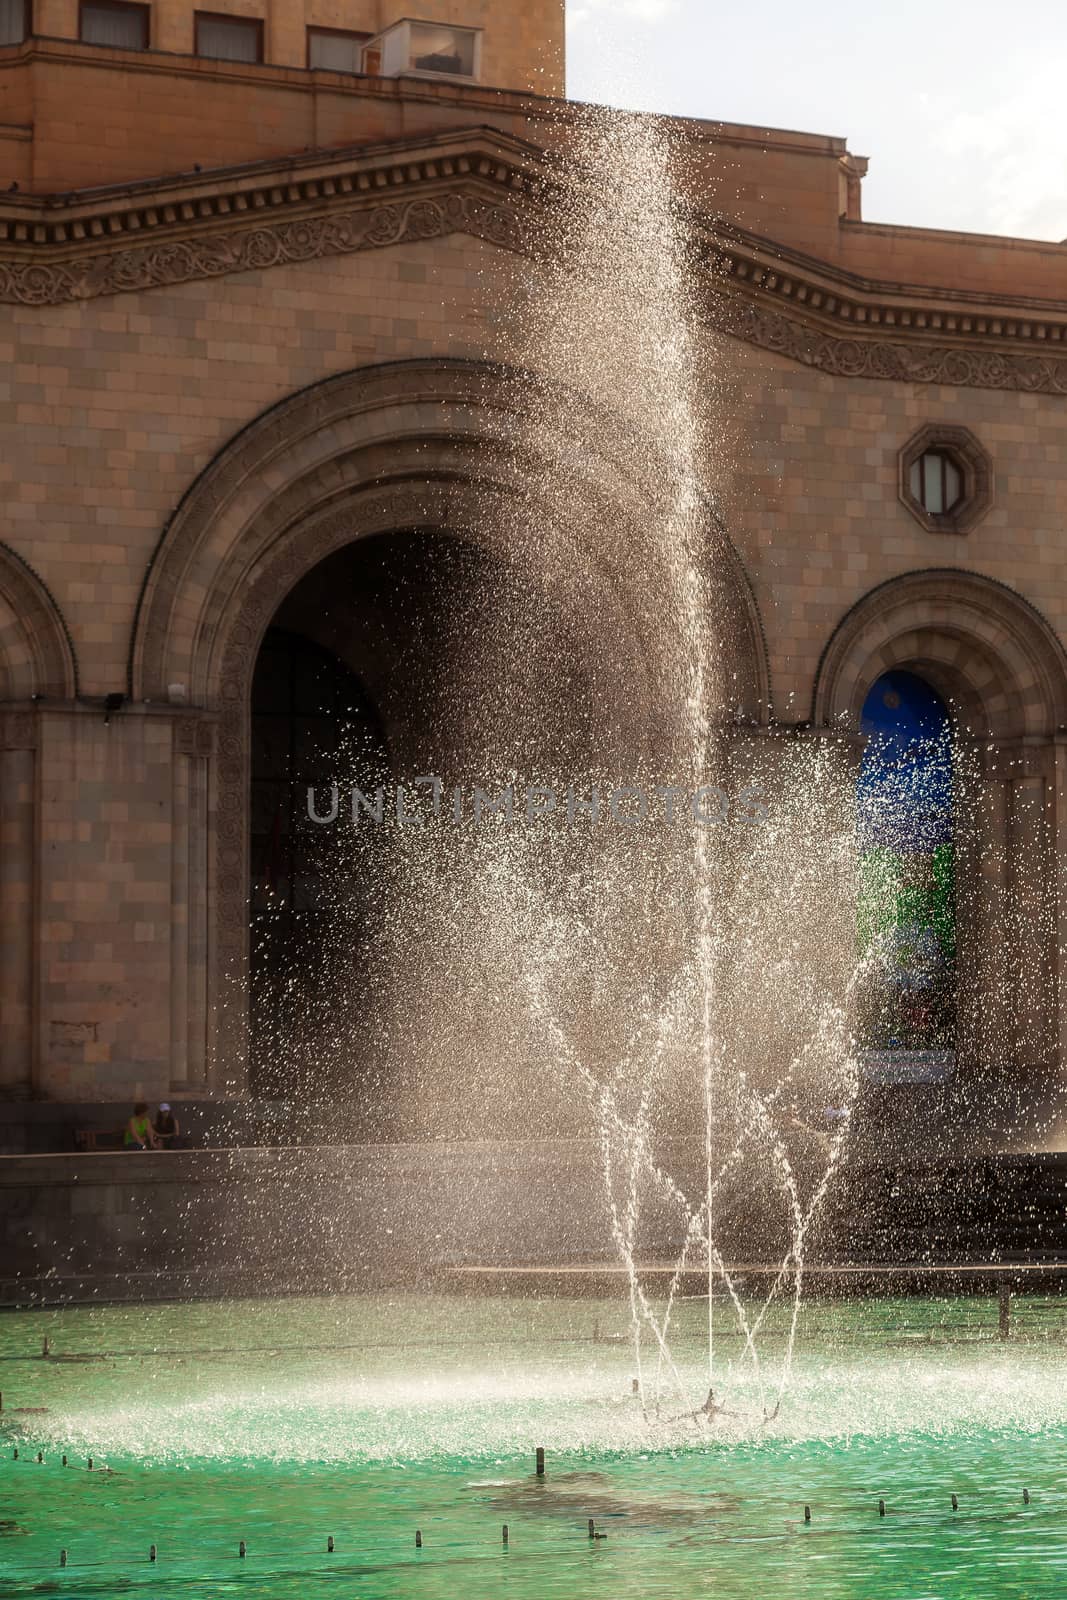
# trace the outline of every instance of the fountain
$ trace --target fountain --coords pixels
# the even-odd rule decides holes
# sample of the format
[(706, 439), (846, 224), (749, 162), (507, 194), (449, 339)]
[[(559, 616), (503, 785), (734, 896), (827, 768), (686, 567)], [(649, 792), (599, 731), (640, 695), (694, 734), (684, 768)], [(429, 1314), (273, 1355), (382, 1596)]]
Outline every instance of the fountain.
[[(646, 1413), (659, 1412), (661, 1381), (669, 1376), (676, 1406), (691, 1406), (667, 1337), (677, 1295), (695, 1255), (702, 1255), (707, 1309), (707, 1368), (700, 1398), (717, 1384), (713, 1309), (717, 1292), (733, 1311), (756, 1386), (758, 1425), (777, 1416), (788, 1384), (803, 1283), (804, 1248), (847, 1141), (859, 1074), (849, 1031), (849, 998), (862, 966), (840, 909), (853, 901), (852, 774), (833, 739), (801, 754), (744, 735), (733, 712), (726, 590), (731, 554), (707, 483), (716, 484), (721, 439), (701, 437), (693, 398), (710, 377), (698, 358), (695, 255), (700, 247), (681, 199), (684, 175), (667, 127), (654, 119), (590, 110), (581, 157), (562, 177), (537, 255), (541, 274), (517, 313), (517, 365), (534, 383), (516, 402), (512, 448), (551, 464), (551, 476), (534, 481), (521, 515), (525, 543), (567, 583), (582, 564), (600, 562), (639, 577), (655, 640), (657, 700), (670, 730), (652, 751), (631, 752), (631, 772), (599, 781), (600, 794), (627, 795), (627, 839), (584, 837), (583, 890), (568, 909), (558, 891), (560, 875), (543, 842), (499, 840), (496, 917), (523, 928), (514, 984), (546, 1039), (561, 1094), (579, 1083), (598, 1134), (612, 1239), (627, 1276), (638, 1387)], [(756, 1311), (746, 1311), (729, 1262), (730, 1215), (739, 1201), (753, 1231), (754, 1190), (769, 1170), (785, 1202), (785, 1238)], [(560, 1009), (575, 954), (596, 941), (621, 976), (611, 993), (637, 1030), (606, 1053), (588, 1025), (598, 1000), (590, 990), (569, 996), (570, 1019)], [(600, 516), (568, 527), (605, 425), (630, 449), (626, 470), (604, 493)], [(663, 1310), (656, 1311), (638, 1266), (648, 1192), (674, 1212), (674, 1229), (658, 1230), (671, 1261)], [(787, 1285), (793, 1303), (785, 1354), (768, 1404), (756, 1341), (769, 1307)], [(698, 1173), (675, 1173), (653, 1147), (672, 1110), (692, 1127), (702, 1154)], [(670, 933), (636, 883), (666, 886), (675, 907)], [(823, 1158), (801, 1183), (790, 1155), (798, 1136)], [(820, 955), (796, 941), (797, 919), (820, 918)], [(814, 1129), (797, 1115), (797, 1097), (806, 1100), (828, 1124)], [(784, 1029), (758, 1014), (775, 1005), (792, 1012)], [(644, 1336), (652, 1339), (655, 1363), (647, 1392)], [(626, 925), (624, 934), (605, 931), (612, 918)]]

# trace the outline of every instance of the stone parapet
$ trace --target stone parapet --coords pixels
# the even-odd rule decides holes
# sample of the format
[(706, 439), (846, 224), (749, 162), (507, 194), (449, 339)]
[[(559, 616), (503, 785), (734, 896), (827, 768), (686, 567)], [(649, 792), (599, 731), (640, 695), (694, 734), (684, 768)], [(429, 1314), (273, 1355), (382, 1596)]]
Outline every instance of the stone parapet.
[(114, 1298), (125, 1298), (161, 1272), (210, 1285), (226, 1274), (239, 1274), (245, 1283), (310, 1291), (359, 1286), (367, 1274), (403, 1282), (452, 1261), (566, 1259), (611, 1247), (599, 1180), (597, 1144), (591, 1139), (535, 1142), (373, 1145), (12, 1157), (0, 1159), (0, 1224), (6, 1266), (0, 1297), (10, 1303), (59, 1302), (86, 1280), (111, 1281)]

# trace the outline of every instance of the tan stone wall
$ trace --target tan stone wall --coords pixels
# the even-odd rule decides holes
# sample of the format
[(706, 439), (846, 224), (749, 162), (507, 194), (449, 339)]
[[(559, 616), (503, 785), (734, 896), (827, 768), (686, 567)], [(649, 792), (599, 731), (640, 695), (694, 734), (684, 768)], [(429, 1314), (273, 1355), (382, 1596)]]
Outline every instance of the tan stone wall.
[[(0, 1092), (66, 1099), (153, 1097), (188, 1088), (227, 1089), (226, 1062), (210, 1080), (209, 1036), (221, 994), (210, 986), (209, 753), (172, 708), (127, 707), (105, 724), (99, 697), (123, 690), (133, 614), (147, 564), (169, 514), (207, 462), (240, 428), (278, 400), (328, 375), (379, 360), (437, 353), (476, 357), (501, 347), (487, 325), (493, 248), (460, 237), (396, 250), (60, 309), (6, 312), (12, 390), (1, 420), (4, 537), (45, 579), (75, 638), (85, 705), (69, 709), (55, 700), (32, 714), (34, 748), (0, 749), (0, 922), (7, 937), (0, 965)], [(14, 616), (0, 635), (14, 683), (23, 683), (27, 653)]]
[[(731, 342), (728, 357), (735, 374), (728, 386), (723, 449), (723, 490), (728, 522), (755, 584), (769, 640), (776, 713), (786, 719), (807, 717), (818, 657), (843, 613), (873, 586), (900, 573), (931, 567), (961, 566), (1001, 581), (1024, 595), (1067, 639), (1067, 589), (1060, 552), (1067, 519), (1067, 401), (1059, 397), (923, 385), (908, 386), (828, 376)], [(898, 452), (914, 432), (928, 421), (967, 425), (991, 455), (995, 503), (975, 529), (963, 536), (927, 532), (897, 498)]]
[(69, 54), (45, 40), (32, 48), (42, 56), (0, 62), (0, 106), (12, 125), (0, 128), (0, 154), (4, 179), (17, 181), (22, 191), (51, 194), (102, 185), (232, 166), (274, 158), (287, 159), (315, 150), (418, 138), (452, 128), (469, 128), (494, 122), (525, 137), (534, 136), (528, 98), (479, 88), (462, 89), (436, 80), (365, 79), (288, 67), (224, 64), (196, 57), (154, 57), (84, 47)]
[[(62, 307), (5, 309), (0, 344), (10, 375), (10, 397), (0, 412), (1, 536), (40, 573), (72, 631), (85, 698), (123, 690), (134, 609), (150, 557), (171, 512), (206, 465), (235, 433), (277, 401), (332, 373), (409, 356), (509, 357), (512, 278), (528, 270), (518, 259), (464, 235)], [(819, 656), (847, 608), (885, 578), (925, 567), (966, 567), (1012, 586), (1067, 635), (1067, 586), (1059, 547), (1067, 508), (1067, 401), (1056, 397), (834, 378), (732, 342), (716, 346), (707, 392), (724, 396), (706, 423), (718, 457), (707, 468), (754, 584), (768, 638), (776, 714), (787, 722), (807, 718)], [(209, 751), (193, 737), (176, 751), (178, 715), (171, 707), (128, 707), (105, 726), (100, 705), (46, 705), (37, 712), (37, 748), (4, 751), (0, 823), (5, 927), (40, 940), (36, 969), (9, 955), (0, 971), (0, 1083), (60, 1098), (148, 1095), (204, 1084), (212, 889), (207, 855)], [(932, 419), (967, 425), (993, 457), (996, 503), (967, 536), (930, 534), (897, 499), (897, 452), (916, 428)], [(1017, 862), (1026, 857), (1023, 825), (1011, 822), (1012, 791), (1001, 791), (1000, 835), (1018, 834)], [(1047, 782), (1026, 772), (1011, 782)]]
[(34, 991), (37, 949), (34, 890), (37, 816), (36, 753), (33, 747), (33, 732), (26, 719), (19, 738), (0, 727), (0, 833), (0, 1094), (25, 1092), (31, 1083), (34, 1047), (31, 1035), (34, 1021)]
[[(515, 261), (489, 245), (457, 237), (64, 307), (8, 309), (0, 345), (11, 378), (10, 401), (0, 416), (0, 519), (7, 541), (45, 577), (74, 633), (86, 694), (122, 688), (133, 611), (148, 558), (169, 512), (225, 441), (274, 402), (330, 374), (376, 362), (414, 356), (508, 357), (508, 314)], [(707, 419), (717, 455), (707, 474), (720, 488), (728, 522), (757, 591), (769, 639), (777, 716), (805, 715), (818, 656), (842, 613), (878, 581), (919, 567), (962, 565), (1016, 587), (1067, 636), (1067, 591), (1058, 548), (1067, 513), (1067, 402), (1057, 397), (832, 378), (730, 341), (713, 356), (716, 386), (726, 378), (722, 412)], [(897, 453), (919, 425), (938, 420), (969, 426), (993, 458), (996, 502), (976, 529), (965, 535), (932, 534), (921, 527), (897, 498)]]
[(195, 478), (227, 440), (276, 401), (333, 373), (392, 359), (435, 354), (472, 357), (507, 354), (506, 329), (496, 332), (490, 308), (514, 259), (466, 236), (357, 255), (57, 308), (3, 310), (0, 351), (10, 362), (11, 400), (0, 414), (0, 528), (8, 542), (31, 562), (48, 582), (76, 638), (83, 692), (92, 696), (123, 688), (134, 609), (148, 560), (168, 516)]
[(102, 712), (49, 711), (41, 717), (38, 843), (38, 926), (41, 954), (37, 1016), (37, 1091), (55, 1099), (91, 1099), (102, 1080), (125, 1098), (165, 1092), (171, 1081), (170, 972), (172, 793), (172, 731), (170, 720), (126, 713), (105, 724)]

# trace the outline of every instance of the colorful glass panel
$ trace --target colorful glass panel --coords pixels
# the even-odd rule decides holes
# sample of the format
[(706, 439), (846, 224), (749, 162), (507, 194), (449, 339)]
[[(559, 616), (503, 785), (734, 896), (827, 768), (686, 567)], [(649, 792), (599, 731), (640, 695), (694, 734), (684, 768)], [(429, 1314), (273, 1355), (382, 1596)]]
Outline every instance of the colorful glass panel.
[(956, 993), (956, 938), (953, 837), (953, 765), (950, 715), (937, 693), (917, 675), (903, 671), (886, 673), (872, 687), (863, 708), (861, 729), (867, 738), (857, 790), (857, 829), (859, 852), (858, 937), (865, 968), (860, 987), (858, 1030), (867, 1076), (883, 1081), (931, 1080), (948, 1076), (955, 1066)]

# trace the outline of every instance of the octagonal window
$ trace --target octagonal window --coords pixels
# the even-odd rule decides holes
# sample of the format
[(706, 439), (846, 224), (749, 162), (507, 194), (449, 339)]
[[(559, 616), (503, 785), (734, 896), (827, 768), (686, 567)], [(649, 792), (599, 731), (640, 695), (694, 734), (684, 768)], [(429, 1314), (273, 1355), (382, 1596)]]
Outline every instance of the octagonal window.
[(928, 450), (912, 463), (910, 470), (910, 488), (915, 499), (929, 515), (938, 516), (953, 512), (963, 497), (963, 474), (960, 466), (950, 452), (939, 450)]
[(956, 534), (969, 532), (981, 519), (993, 501), (992, 461), (976, 437), (965, 427), (939, 423), (921, 427), (903, 447), (899, 455), (898, 493), (906, 509), (931, 533)]

